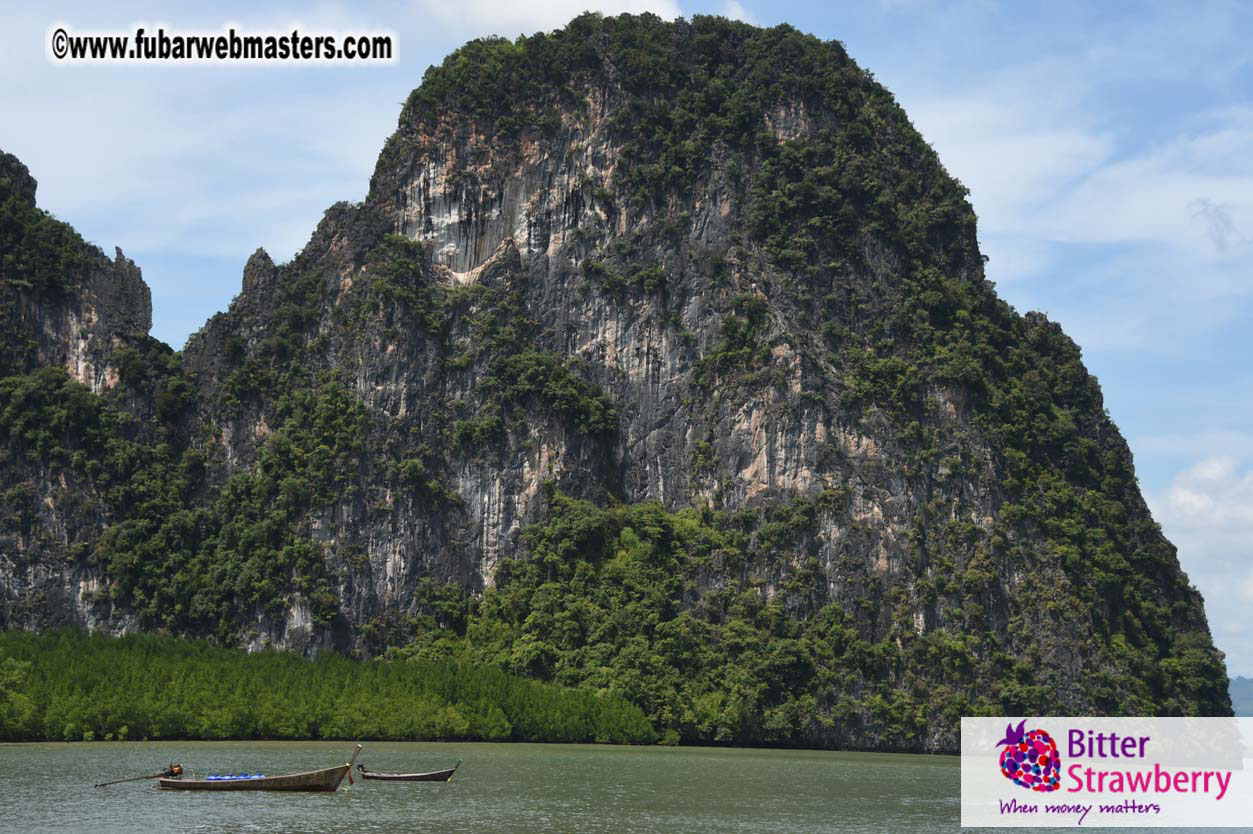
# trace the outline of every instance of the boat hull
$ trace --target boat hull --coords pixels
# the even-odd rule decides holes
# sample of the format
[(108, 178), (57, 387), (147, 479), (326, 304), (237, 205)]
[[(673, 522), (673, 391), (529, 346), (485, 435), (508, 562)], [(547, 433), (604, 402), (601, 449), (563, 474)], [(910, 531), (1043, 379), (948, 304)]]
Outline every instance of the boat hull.
[(372, 772), (365, 770), (360, 771), (361, 778), (383, 781), (449, 781), (458, 768), (454, 767), (450, 769), (421, 773), (404, 774), (400, 773)]
[(341, 765), (336, 767), (299, 773), (248, 779), (222, 779), (208, 780), (161, 778), (157, 780), (157, 788), (165, 790), (222, 791), (290, 791), (335, 792), (350, 769), (350, 765)]

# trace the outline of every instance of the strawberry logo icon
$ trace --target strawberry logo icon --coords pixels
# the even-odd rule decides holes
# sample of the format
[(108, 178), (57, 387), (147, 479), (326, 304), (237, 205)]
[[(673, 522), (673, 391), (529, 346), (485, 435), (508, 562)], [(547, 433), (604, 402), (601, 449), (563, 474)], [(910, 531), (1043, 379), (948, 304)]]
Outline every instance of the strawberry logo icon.
[(996, 746), (1007, 745), (1000, 755), (999, 762), (1002, 774), (1016, 784), (1033, 791), (1042, 792), (1051, 792), (1059, 789), (1060, 759), (1056, 743), (1048, 733), (1041, 729), (1033, 729), (1025, 733), (1025, 719), (1015, 729), (1011, 724), (1007, 724), (1005, 737)]

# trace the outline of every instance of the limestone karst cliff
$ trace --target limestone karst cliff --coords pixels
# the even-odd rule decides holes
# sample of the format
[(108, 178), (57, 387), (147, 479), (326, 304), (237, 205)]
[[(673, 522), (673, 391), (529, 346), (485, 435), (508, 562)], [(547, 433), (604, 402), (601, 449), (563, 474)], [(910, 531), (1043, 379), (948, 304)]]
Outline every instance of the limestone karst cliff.
[[(660, 729), (687, 739), (951, 750), (957, 715), (988, 711), (1230, 713), (1225, 677), (1197, 595), (1140, 497), (1130, 456), (1072, 342), (1040, 314), (1019, 315), (998, 299), (984, 272), (971, 205), (891, 97), (834, 42), (712, 18), (586, 17), (552, 34), (469, 43), (428, 74), (406, 103), (361, 205), (334, 205), (293, 262), (277, 265), (260, 249), (246, 264), (240, 295), (174, 355), (147, 340), (147, 294), (132, 264), (90, 253), (34, 282), (17, 253), (45, 251), (45, 238), (4, 233), (5, 338), (27, 346), (0, 386), (6, 501), (0, 528), (0, 626), (34, 628), (71, 621), (104, 630), (169, 629), (255, 646), (464, 656), (565, 683), (614, 689), (643, 704)], [(9, 157), (5, 204), (37, 226), (33, 180)]]
[(0, 177), (8, 181), (3, 195), (6, 205), (3, 275), (4, 306), (0, 310), (0, 327), (6, 335), (0, 371), (7, 375), (45, 366), (63, 367), (71, 377), (98, 393), (117, 384), (116, 370), (109, 361), (116, 348), (145, 340), (151, 325), (151, 295), (136, 266), (117, 249), (112, 261), (97, 248), (84, 243), (68, 227), (40, 214), (35, 207), (37, 184), (23, 164), (10, 154), (0, 152)]

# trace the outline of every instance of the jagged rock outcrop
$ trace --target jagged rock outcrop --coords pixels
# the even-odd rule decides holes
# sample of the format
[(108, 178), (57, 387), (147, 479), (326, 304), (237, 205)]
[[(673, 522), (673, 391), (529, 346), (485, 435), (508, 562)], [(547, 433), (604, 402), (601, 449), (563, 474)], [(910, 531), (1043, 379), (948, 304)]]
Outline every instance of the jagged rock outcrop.
[(0, 274), (0, 326), (4, 340), (3, 370), (8, 374), (46, 366), (63, 367), (74, 378), (97, 392), (117, 384), (117, 368), (110, 363), (116, 349), (145, 339), (151, 326), (151, 295), (138, 267), (117, 248), (112, 261), (97, 247), (84, 243), (71, 229), (36, 210), (36, 181), (21, 162), (6, 152), (0, 156), (0, 177), (11, 183), (3, 196), (9, 205), (11, 227), (5, 243)]
[[(582, 16), (563, 30), (518, 42), (474, 41), (430, 73), (406, 104), (361, 205), (334, 205), (297, 258), (279, 266), (261, 249), (246, 264), (240, 296), (190, 340), (176, 363), (149, 345), (125, 353), (133, 383), (119, 385), (109, 357), (147, 329), (147, 294), (130, 262), (95, 260), (73, 287), (74, 327), (45, 292), (12, 319), (16, 332), (49, 334), (12, 373), (55, 364), (105, 396), (98, 418), (75, 424), (60, 458), (24, 432), (5, 465), (6, 483), (25, 497), (0, 536), (0, 624), (33, 628), (68, 620), (115, 630), (162, 627), (260, 646), (373, 652), (413, 640), (422, 652), (464, 652), (532, 674), (632, 692), (661, 724), (690, 739), (929, 749), (952, 747), (952, 716), (966, 710), (1222, 712), (1230, 707), (1201, 604), (1139, 495), (1130, 456), (1072, 342), (1042, 316), (1009, 310), (985, 278), (970, 204), (889, 96), (834, 43), (710, 18), (667, 24), (653, 18)], [(622, 560), (635, 549), (672, 553), (678, 585), (611, 636), (589, 620), (557, 627), (549, 615), (596, 608), (596, 587), (633, 581)], [(782, 653), (737, 679), (749, 631)], [(10, 402), (69, 396), (28, 380), (5, 389)], [(130, 465), (88, 432), (120, 424)], [(666, 697), (654, 694), (664, 670), (690, 661)], [(34, 193), (25, 171), (7, 163), (17, 200)], [(722, 668), (675, 647), (719, 645)], [(93, 524), (61, 506), (83, 495)], [(62, 590), (29, 604), (37, 583)], [(125, 427), (135, 413), (159, 428)]]

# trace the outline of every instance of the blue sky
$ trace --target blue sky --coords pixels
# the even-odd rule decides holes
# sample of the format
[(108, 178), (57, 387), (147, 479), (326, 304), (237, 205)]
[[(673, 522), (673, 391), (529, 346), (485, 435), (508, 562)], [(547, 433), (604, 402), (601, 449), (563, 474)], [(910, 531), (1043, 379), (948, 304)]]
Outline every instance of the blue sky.
[[(401, 103), (428, 67), (470, 37), (554, 28), (586, 8), (607, 12), (653, 10), (664, 17), (714, 12), (768, 26), (783, 21), (826, 39), (836, 39), (894, 93), (949, 169), (971, 189), (990, 277), (1018, 310), (1043, 309), (1083, 346), (1086, 364), (1103, 384), (1108, 409), (1132, 446), (1143, 491), (1193, 581), (1205, 595), (1213, 632), (1233, 674), (1253, 675), (1253, 335), (1253, 22), (1253, 5), (1245, 3), (933, 2), (910, 0), (850, 3), (654, 0), (627, 2), (465, 0), (459, 3), (412, 1), (366, 4), (250, 4), (53, 3), (6, 10), (0, 40), (0, 147), (24, 159), (40, 183), (40, 203), (107, 250), (117, 244), (141, 266), (154, 295), (154, 335), (176, 346), (238, 292), (243, 262), (258, 245), (282, 261), (301, 248), (327, 205), (363, 198), (376, 155), (396, 122)], [(392, 65), (309, 67), (64, 66), (47, 60), (44, 41), (54, 21), (76, 30), (129, 30), (138, 22), (188, 29), (218, 29), (229, 23), (252, 29), (388, 30), (396, 35), (398, 58)]]

